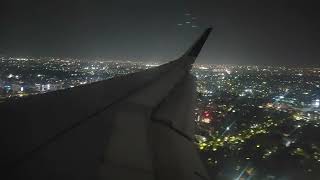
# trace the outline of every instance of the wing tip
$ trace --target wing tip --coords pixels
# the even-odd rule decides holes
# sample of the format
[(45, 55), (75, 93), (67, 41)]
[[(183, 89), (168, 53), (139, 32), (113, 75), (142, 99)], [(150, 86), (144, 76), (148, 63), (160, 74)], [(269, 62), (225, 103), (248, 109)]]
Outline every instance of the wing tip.
[(203, 46), (208, 38), (210, 34), (213, 29), (213, 27), (211, 26), (207, 28), (197, 40), (188, 50), (183, 56), (193, 57), (195, 60), (199, 54)]

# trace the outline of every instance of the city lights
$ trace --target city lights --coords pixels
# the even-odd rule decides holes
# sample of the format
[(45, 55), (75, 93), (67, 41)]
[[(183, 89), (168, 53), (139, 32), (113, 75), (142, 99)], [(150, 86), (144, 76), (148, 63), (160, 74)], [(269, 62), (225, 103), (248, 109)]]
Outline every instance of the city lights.
[[(194, 113), (197, 126), (195, 136), (200, 153), (209, 160), (205, 161), (209, 169), (213, 171), (226, 166), (225, 162), (234, 165), (229, 175), (238, 173), (240, 179), (244, 177), (251, 178), (258, 177), (262, 178), (275, 176), (271, 171), (265, 174), (257, 164), (264, 164), (263, 169), (273, 169), (267, 165), (275, 166), (279, 163), (275, 157), (282, 155), (287, 157), (286, 161), (290, 161), (292, 165), (302, 166), (298, 163), (310, 163), (313, 168), (306, 168), (300, 172), (316, 173), (316, 169), (320, 170), (320, 143), (317, 139), (320, 125), (320, 102), (319, 97), (320, 71), (311, 68), (307, 69), (296, 68), (247, 66), (215, 65), (201, 65), (195, 64), (192, 70), (192, 74), (197, 77), (197, 101)], [(79, 86), (106, 79), (135, 72), (157, 66), (159, 63), (149, 63), (110, 61), (83, 61), (76, 59), (49, 58), (45, 59), (27, 58), (20, 60), (16, 58), (1, 58), (0, 63), (0, 102), (25, 96)], [(294, 162), (295, 158), (300, 158), (300, 162)], [(296, 76), (297, 72), (303, 75)], [(226, 173), (226, 170), (219, 173)]]

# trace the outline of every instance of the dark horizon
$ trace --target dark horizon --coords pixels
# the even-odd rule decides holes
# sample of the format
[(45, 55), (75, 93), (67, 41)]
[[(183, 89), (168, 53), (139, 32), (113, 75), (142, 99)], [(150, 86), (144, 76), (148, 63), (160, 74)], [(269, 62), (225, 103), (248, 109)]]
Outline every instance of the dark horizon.
[[(162, 61), (156, 61), (149, 59), (137, 59), (139, 58), (133, 59), (117, 59), (98, 57), (78, 57), (72, 56), (74, 57), (68, 56), (18, 56), (12, 55), (12, 56), (5, 54), (0, 54), (0, 57), (15, 58), (26, 58), (35, 59), (37, 58), (42, 59), (40, 58), (46, 59), (51, 58), (64, 60), (69, 59), (78, 60), (83, 62), (98, 61), (106, 61), (104, 62), (112, 61), (123, 62), (123, 63), (127, 62), (140, 63), (147, 63), (145, 64), (152, 63), (158, 64), (160, 65), (171, 61), (175, 59), (171, 58), (173, 59), (162, 59)], [(302, 66), (298, 64), (294, 65), (295, 64), (273, 64), (275, 65), (269, 64), (239, 64), (225, 63), (205, 62), (195, 62), (194, 65), (209, 65), (218, 66), (222, 65), (229, 66), (255, 66), (264, 67), (268, 66), (272, 67), (276, 67), (297, 68), (303, 68), (301, 69), (307, 68), (305, 69), (312, 68), (320, 68), (320, 64), (312, 65), (308, 65)]]
[(289, 0), (256, 2), (249, 0), (238, 2), (230, 0), (224, 1), (170, 1), (152, 2), (141, 0), (133, 2), (121, 1), (115, 1), (95, 2), (83, 0), (76, 2), (70, 2), (57, 1), (53, 2), (33, 1), (24, 2), (16, 1), (8, 1), (2, 4), (0, 14), (3, 19), (0, 31), (0, 54), (12, 56), (43, 56), (85, 58), (93, 59), (99, 57), (104, 59), (139, 60), (149, 62), (155, 59), (163, 63), (178, 57), (184, 52), (205, 28), (212, 25), (214, 29), (203, 52), (198, 59), (198, 63), (208, 64), (271, 65), (279, 65), (309, 67), (319, 66), (320, 53), (319, 36), (320, 25), (318, 21), (319, 13), (313, 1), (306, 2), (288, 1)]

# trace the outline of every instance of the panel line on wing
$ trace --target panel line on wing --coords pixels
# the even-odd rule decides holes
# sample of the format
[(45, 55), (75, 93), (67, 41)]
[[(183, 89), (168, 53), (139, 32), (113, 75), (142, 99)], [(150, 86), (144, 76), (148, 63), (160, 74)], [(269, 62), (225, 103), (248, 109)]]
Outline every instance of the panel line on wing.
[(194, 141), (194, 139), (190, 137), (186, 134), (173, 126), (172, 123), (164, 120), (160, 120), (158, 119), (152, 118), (152, 122), (154, 122), (162, 125), (169, 128), (178, 134), (190, 141)]

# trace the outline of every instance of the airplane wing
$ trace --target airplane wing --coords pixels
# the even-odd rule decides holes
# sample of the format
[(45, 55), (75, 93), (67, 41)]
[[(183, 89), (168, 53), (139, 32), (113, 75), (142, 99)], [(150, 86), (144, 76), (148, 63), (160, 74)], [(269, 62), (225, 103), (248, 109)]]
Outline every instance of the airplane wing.
[(195, 84), (194, 77), (188, 73), (211, 31), (209, 27), (181, 58), (163, 65), (143, 71), (68, 89), (46, 93), (9, 101), (0, 104), (0, 115), (1, 119), (0, 134), (1, 140), (0, 161), (4, 168), (1, 176), (6, 176), (10, 179), (94, 179), (112, 179), (116, 180), (129, 179), (155, 179), (159, 180), (178, 179), (186, 180), (191, 179), (209, 179), (198, 156), (193, 138), (194, 126)]

